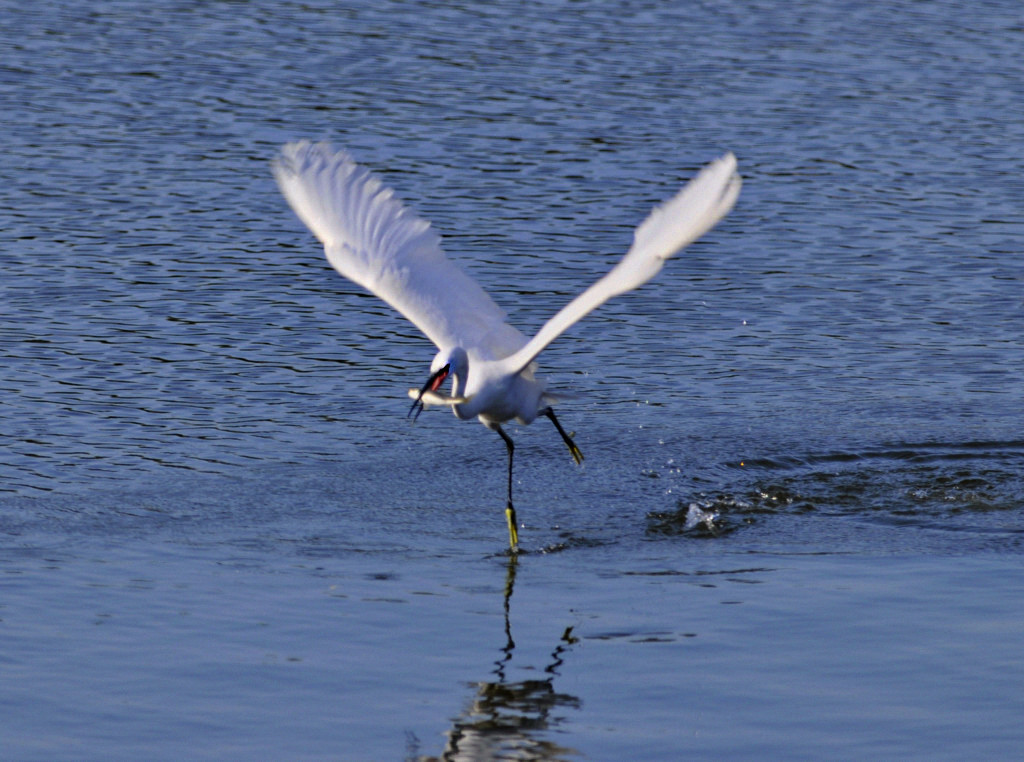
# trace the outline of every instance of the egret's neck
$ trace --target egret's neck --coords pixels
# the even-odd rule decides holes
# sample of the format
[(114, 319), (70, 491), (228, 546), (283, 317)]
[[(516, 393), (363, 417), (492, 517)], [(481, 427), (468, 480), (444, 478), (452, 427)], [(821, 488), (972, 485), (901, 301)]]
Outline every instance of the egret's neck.
[(458, 397), (464, 396), (467, 384), (469, 369), (469, 363), (468, 356), (465, 350), (459, 346), (443, 353), (443, 363), (450, 365), (450, 373), (452, 380), (452, 397)]

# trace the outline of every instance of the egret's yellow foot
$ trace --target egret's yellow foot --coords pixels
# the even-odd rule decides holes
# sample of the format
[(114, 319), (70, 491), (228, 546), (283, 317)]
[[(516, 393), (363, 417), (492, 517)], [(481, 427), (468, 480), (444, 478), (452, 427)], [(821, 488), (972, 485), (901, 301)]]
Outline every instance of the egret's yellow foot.
[(514, 551), (517, 550), (518, 542), (518, 534), (516, 524), (516, 517), (515, 510), (510, 501), (506, 508), (506, 515), (508, 524), (510, 541), (510, 549)]
[(581, 451), (571, 438), (566, 441), (566, 443), (574, 460), (577, 465), (582, 465), (584, 457)]
[(583, 461), (583, 454), (573, 440), (572, 435), (566, 432), (556, 417), (552, 408), (548, 407), (541, 412), (548, 417), (555, 426), (558, 432), (569, 449), (572, 456), (576, 464), (581, 465)]

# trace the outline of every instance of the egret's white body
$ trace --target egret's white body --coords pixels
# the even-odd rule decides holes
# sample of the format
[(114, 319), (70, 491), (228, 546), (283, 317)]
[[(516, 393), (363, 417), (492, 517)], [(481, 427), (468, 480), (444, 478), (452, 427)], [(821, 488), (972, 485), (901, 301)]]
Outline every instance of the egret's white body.
[[(409, 391), (414, 405), (449, 405), (460, 420), (475, 417), (502, 436), (509, 452), (509, 498), (507, 507), (511, 545), (518, 543), (511, 497), (512, 441), (499, 425), (512, 419), (527, 425), (543, 412), (554, 422), (577, 462), (583, 457), (555, 418), (545, 380), (537, 376), (535, 358), (554, 339), (606, 300), (647, 283), (662, 267), (665, 261), (713, 227), (734, 206), (741, 184), (731, 152), (708, 165), (674, 197), (655, 209), (635, 231), (633, 244), (620, 263), (562, 309), (530, 340), (505, 321), (506, 315), (474, 280), (446, 258), (431, 226), (407, 210), (382, 183), (342, 151), (336, 152), (328, 145), (302, 141), (286, 145), (273, 165), (277, 182), (294, 211), (324, 245), (328, 261), (342, 275), (380, 297), (412, 322), (438, 347), (427, 385)], [(450, 397), (438, 391), (449, 376), (453, 379)]]

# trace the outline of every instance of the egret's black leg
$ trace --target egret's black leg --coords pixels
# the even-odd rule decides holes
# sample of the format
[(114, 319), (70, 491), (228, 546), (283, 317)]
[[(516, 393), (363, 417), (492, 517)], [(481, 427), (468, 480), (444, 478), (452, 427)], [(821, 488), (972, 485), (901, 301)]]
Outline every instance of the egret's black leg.
[(571, 437), (564, 429), (556, 417), (552, 408), (548, 407), (541, 412), (551, 420), (569, 449), (572, 456), (577, 465), (582, 464), (583, 459), (583, 455)]
[(508, 495), (506, 511), (506, 515), (509, 529), (510, 543), (510, 547), (513, 551), (517, 549), (518, 543), (518, 537), (516, 516), (514, 507), (512, 501), (512, 476), (514, 445), (513, 441), (503, 430), (499, 425), (495, 425), (495, 429), (503, 439), (506, 445), (508, 453)]

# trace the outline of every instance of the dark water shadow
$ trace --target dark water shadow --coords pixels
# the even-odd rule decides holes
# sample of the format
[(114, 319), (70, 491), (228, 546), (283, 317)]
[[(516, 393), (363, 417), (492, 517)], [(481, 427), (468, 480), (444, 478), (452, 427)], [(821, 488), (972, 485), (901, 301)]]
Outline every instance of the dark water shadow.
[(464, 710), (454, 719), (451, 727), (445, 734), (448, 740), (440, 757), (419, 755), (420, 740), (412, 735), (407, 741), (409, 762), (426, 762), (464, 760), (499, 760), (504, 759), (565, 760), (578, 754), (575, 750), (555, 743), (546, 736), (566, 719), (564, 709), (579, 709), (582, 702), (578, 696), (557, 691), (555, 684), (564, 656), (578, 640), (567, 627), (554, 645), (546, 664), (539, 672), (545, 677), (522, 681), (509, 681), (506, 672), (513, 658), (516, 647), (511, 625), (511, 603), (519, 559), (517, 555), (509, 555), (504, 595), (504, 620), (505, 642), (500, 648), (490, 679), (467, 684), (473, 692)]
[(759, 540), (774, 531), (799, 535), (802, 527), (811, 530), (820, 546), (841, 541), (833, 550), (848, 549), (862, 535), (865, 547), (878, 548), (879, 532), (898, 535), (902, 547), (933, 551), (962, 551), (968, 548), (1017, 552), (1023, 531), (1018, 512), (1024, 503), (1024, 441), (900, 442), (852, 451), (785, 454), (746, 460), (733, 470), (718, 489), (685, 490), (672, 507), (647, 513), (646, 535), (650, 540), (683, 536), (694, 539), (722, 539), (757, 527)]

